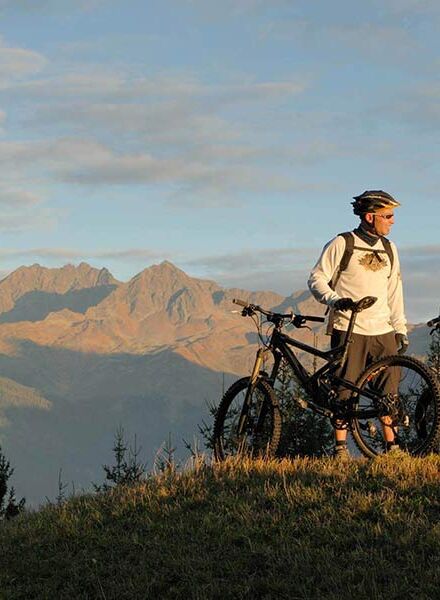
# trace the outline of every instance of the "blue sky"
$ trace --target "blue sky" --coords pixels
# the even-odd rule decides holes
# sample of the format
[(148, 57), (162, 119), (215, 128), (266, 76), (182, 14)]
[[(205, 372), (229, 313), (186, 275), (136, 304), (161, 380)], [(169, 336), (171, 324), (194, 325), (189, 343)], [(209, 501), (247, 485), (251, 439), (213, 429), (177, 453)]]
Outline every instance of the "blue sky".
[(97, 267), (107, 266), (119, 280), (126, 280), (147, 266), (168, 259), (192, 275), (214, 279), (222, 285), (273, 290), (286, 294), (305, 287), (307, 276), (323, 244), (335, 234), (356, 225), (350, 206), (351, 197), (367, 189), (385, 189), (402, 202), (391, 237), (400, 247), (408, 317), (415, 322), (435, 315), (440, 304), (438, 175), (440, 119), (440, 3), (436, 0), (305, 1), (261, 0), (0, 0), (0, 196), (1, 270), (4, 274), (25, 263), (59, 266), (84, 260)]

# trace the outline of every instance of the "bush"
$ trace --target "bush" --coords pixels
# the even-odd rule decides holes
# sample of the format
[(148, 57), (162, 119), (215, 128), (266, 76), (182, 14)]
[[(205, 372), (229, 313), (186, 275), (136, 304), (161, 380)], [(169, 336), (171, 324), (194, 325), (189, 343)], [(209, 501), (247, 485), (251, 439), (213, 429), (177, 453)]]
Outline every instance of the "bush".
[(8, 490), (8, 483), (10, 478), (13, 474), (14, 470), (2, 452), (1, 445), (0, 448), (0, 520), (10, 519), (18, 515), (23, 510), (25, 503), (25, 499), (23, 498), (17, 502), (15, 495), (15, 491), (13, 487)]

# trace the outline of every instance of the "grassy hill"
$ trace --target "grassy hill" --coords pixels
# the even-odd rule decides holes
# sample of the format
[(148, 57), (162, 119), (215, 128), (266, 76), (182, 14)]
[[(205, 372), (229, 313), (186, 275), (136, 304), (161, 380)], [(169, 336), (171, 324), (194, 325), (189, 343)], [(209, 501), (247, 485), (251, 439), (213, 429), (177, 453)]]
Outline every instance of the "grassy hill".
[(182, 473), (169, 472), (151, 476), (142, 484), (132, 487), (119, 487), (110, 492), (73, 498), (58, 506), (50, 506), (0, 525), (1, 568), (0, 573), (0, 599), (68, 599), (219, 598), (360, 599), (399, 598), (425, 600), (437, 598), (440, 585), (440, 455), (417, 459), (401, 455), (378, 458), (372, 461), (361, 459), (342, 464), (329, 459), (284, 461), (228, 462), (213, 466), (200, 463)]

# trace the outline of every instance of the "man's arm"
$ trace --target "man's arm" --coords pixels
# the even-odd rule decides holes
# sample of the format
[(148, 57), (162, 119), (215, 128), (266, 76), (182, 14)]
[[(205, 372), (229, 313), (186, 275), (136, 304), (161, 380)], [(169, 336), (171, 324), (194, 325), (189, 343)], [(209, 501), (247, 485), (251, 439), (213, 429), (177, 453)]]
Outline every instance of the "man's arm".
[(394, 257), (393, 266), (390, 277), (388, 281), (388, 301), (391, 317), (391, 323), (396, 333), (400, 334), (407, 335), (407, 322), (404, 311), (403, 290), (400, 268), (400, 263), (396, 246), (391, 242)]
[(320, 257), (311, 272), (308, 282), (308, 286), (311, 292), (318, 302), (332, 306), (341, 297), (328, 285), (340, 264), (343, 255), (345, 250), (345, 239), (341, 236), (337, 236), (326, 245), (323, 250)]

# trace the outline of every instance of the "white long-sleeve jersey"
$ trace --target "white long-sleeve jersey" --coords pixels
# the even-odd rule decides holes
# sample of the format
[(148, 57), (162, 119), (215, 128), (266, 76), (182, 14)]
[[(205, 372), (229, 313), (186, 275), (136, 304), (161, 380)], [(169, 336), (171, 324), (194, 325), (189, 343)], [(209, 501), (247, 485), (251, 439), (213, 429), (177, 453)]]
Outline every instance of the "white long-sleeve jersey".
[[(374, 296), (378, 298), (375, 304), (357, 315), (354, 333), (365, 335), (379, 335), (392, 332), (407, 334), (399, 260), (396, 245), (391, 241), (391, 246), (394, 258), (392, 268), (380, 237), (374, 246), (370, 246), (353, 232), (354, 238), (354, 247), (353, 254), (346, 270), (342, 271), (333, 291), (329, 284), (340, 265), (346, 244), (345, 239), (339, 235), (332, 240), (325, 246), (319, 259), (311, 272), (308, 282), (309, 289), (317, 300), (332, 307), (338, 299), (348, 297), (356, 301), (366, 296)], [(339, 330), (347, 330), (351, 313), (347, 311), (335, 311), (334, 327)]]

